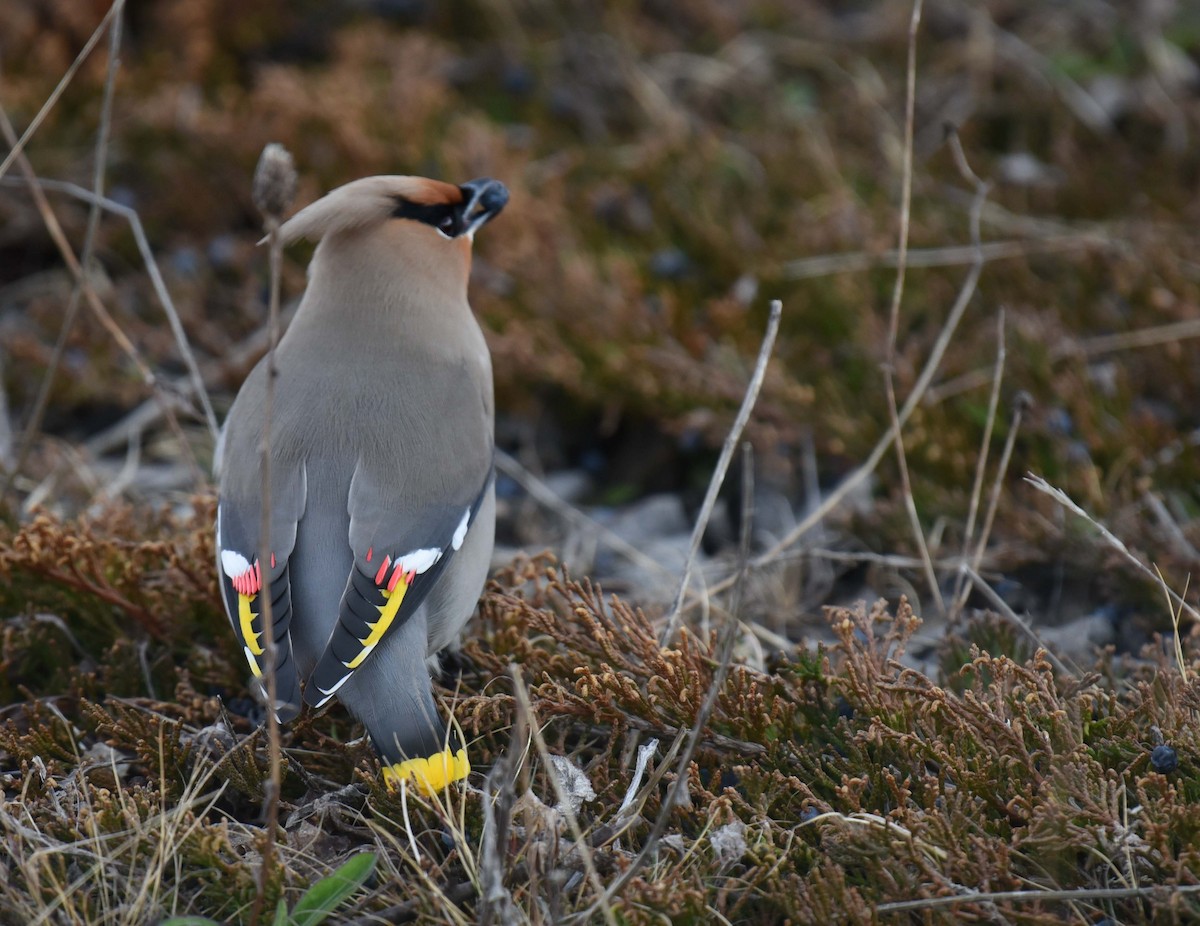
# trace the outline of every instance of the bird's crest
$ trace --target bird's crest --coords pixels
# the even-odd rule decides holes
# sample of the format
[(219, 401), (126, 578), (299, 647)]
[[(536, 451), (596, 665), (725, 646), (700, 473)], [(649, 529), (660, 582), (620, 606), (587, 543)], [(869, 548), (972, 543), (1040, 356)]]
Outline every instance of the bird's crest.
[(285, 245), (301, 238), (316, 242), (329, 235), (346, 232), (385, 221), (395, 215), (399, 203), (406, 203), (418, 207), (457, 205), (464, 201), (461, 188), (446, 182), (413, 176), (391, 175), (363, 178), (337, 188), (298, 212), (279, 228), (280, 239)]

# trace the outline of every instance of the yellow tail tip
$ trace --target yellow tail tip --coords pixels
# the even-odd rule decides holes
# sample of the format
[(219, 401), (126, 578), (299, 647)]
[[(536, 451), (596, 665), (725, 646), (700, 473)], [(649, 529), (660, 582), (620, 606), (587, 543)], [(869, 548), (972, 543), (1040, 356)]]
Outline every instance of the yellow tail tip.
[(423, 795), (430, 796), (442, 790), (446, 785), (466, 778), (471, 768), (465, 749), (459, 749), (456, 754), (448, 748), (433, 756), (408, 760), (383, 767), (383, 779), (389, 790), (399, 790), (402, 781), (406, 781)]

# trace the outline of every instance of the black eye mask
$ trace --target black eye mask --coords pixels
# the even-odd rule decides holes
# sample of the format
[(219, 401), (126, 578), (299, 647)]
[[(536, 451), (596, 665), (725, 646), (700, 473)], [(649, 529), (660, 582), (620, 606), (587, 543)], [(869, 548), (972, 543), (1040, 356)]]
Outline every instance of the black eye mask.
[(488, 178), (481, 178), (464, 184), (459, 188), (462, 198), (459, 203), (446, 203), (426, 204), (416, 203), (399, 196), (393, 198), (396, 204), (391, 214), (395, 218), (411, 219), (433, 227), (449, 239), (465, 234), (471, 234), (501, 211), (508, 202), (509, 196), (507, 189), (502, 183)]
[(391, 214), (393, 218), (401, 218), (415, 220), (431, 226), (447, 237), (452, 238), (456, 237), (466, 229), (463, 214), (464, 204), (418, 204), (396, 197), (396, 205)]

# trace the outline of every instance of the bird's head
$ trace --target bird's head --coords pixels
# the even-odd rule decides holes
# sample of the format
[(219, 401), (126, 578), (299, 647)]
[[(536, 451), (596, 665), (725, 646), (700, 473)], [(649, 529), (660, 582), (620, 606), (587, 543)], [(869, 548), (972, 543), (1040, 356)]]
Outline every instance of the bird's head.
[(445, 240), (472, 239), (477, 229), (501, 212), (509, 199), (508, 189), (501, 182), (488, 178), (476, 179), (458, 186), (446, 182), (414, 176), (375, 176), (354, 181), (337, 188), (300, 211), (280, 227), (279, 233), (284, 245), (303, 237), (316, 242), (328, 236), (367, 228), (398, 220), (425, 226)]
[(340, 252), (356, 252), (366, 260), (378, 245), (392, 258), (406, 262), (411, 270), (421, 267), (446, 267), (447, 260), (459, 264), (460, 272), (451, 276), (464, 281), (469, 266), (471, 245), (475, 231), (502, 211), (510, 197), (503, 183), (486, 177), (458, 185), (421, 177), (396, 175), (362, 178), (339, 187), (304, 208), (280, 226), (279, 235), (285, 245), (302, 238), (321, 243), (322, 247), (347, 246)]

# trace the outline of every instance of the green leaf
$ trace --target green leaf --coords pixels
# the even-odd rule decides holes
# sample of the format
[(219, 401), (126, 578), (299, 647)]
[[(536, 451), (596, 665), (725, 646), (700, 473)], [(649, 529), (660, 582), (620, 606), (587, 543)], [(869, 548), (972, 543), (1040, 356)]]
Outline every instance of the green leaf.
[(291, 921), (292, 926), (317, 926), (341, 903), (347, 899), (365, 883), (373, 870), (377, 856), (372, 852), (365, 852), (354, 856), (341, 865), (338, 869), (312, 886), (299, 900), (292, 912)]
[(221, 926), (220, 922), (201, 916), (184, 916), (182, 917), (172, 917), (162, 921), (158, 926)]
[(273, 926), (288, 926), (289, 921), (285, 900), (281, 897), (278, 902), (276, 910), (276, 914), (273, 922)]

